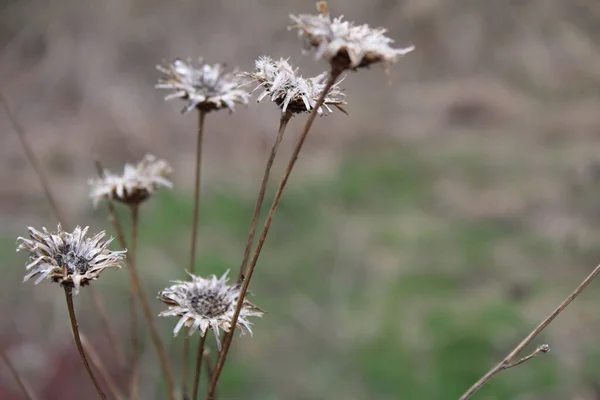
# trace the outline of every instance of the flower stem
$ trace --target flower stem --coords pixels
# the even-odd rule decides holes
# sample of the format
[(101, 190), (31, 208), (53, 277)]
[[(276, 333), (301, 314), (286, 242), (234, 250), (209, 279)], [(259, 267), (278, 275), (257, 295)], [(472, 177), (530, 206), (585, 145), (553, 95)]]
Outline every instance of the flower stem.
[(499, 363), (481, 378), (458, 399), (461, 400), (466, 400), (470, 398), (480, 389), (495, 376), (502, 371), (521, 364), (526, 361), (532, 358), (540, 352), (547, 352), (547, 345), (540, 346), (532, 355), (518, 361), (514, 362), (515, 357), (530, 343), (546, 328), (550, 325), (553, 321), (597, 276), (600, 272), (600, 265), (598, 265), (577, 287), (555, 310), (550, 314), (524, 339)]
[[(131, 343), (132, 347), (131, 360), (130, 400), (136, 400), (138, 396), (139, 370), (139, 342), (138, 319), (133, 284), (130, 279), (130, 295)], [(132, 222), (132, 232), (131, 247), (128, 256), (130, 259), (132, 265), (137, 265), (136, 261), (139, 221), (139, 204), (133, 204), (130, 206)]]
[[(126, 259), (131, 282), (133, 283), (133, 288), (136, 298), (142, 309), (143, 315), (150, 329), (151, 338), (158, 355), (160, 363), (168, 390), (168, 395), (170, 400), (175, 400), (175, 389), (172, 371), (166, 355), (165, 349), (153, 319), (151, 310), (146, 297), (138, 274), (134, 264), (128, 256)], [(114, 205), (111, 200), (107, 200), (107, 206), (109, 213), (109, 217), (114, 228), (121, 248), (126, 248), (126, 242), (122, 227), (117, 217)], [(103, 169), (100, 162), (96, 160), (96, 167), (101, 178), (103, 177)]]
[(225, 337), (223, 345), (218, 357), (209, 388), (207, 400), (213, 400), (216, 387), (224, 365), (235, 331), (236, 324), (257, 262), (273, 219), (274, 214), (281, 198), (284, 189), (313, 122), (317, 114), (317, 110), (321, 107), (327, 94), (336, 81), (340, 77), (340, 72), (332, 70), (324, 89), (311, 112), (300, 135), (283, 176), (280, 182), (272, 204), (268, 213), (267, 217), (251, 262), (247, 270), (247, 275), (243, 281), (235, 311), (230, 326), (232, 327)]
[(246, 267), (248, 262), (261, 209), (263, 204), (271, 169), (278, 150), (279, 146), (282, 141), (284, 133), (288, 123), (292, 116), (292, 113), (286, 112), (281, 115), (278, 133), (274, 143), (271, 149), (264, 173), (256, 204), (254, 210), (250, 230), (246, 244), (246, 245), (238, 276), (238, 283), (242, 282)]
[(94, 385), (101, 399), (107, 399), (106, 395), (103, 392), (95, 376), (92, 371), (87, 359), (82, 345), (73, 303), (72, 291), (72, 287), (69, 285), (63, 285), (66, 301), (70, 319), (71, 326), (76, 346), (86, 370)]
[[(203, 143), (204, 121), (205, 121), (206, 111), (198, 109), (198, 121), (197, 136), (196, 159), (195, 180), (194, 189), (194, 202), (191, 239), (190, 252), (190, 257), (188, 267), (189, 273), (195, 273), (195, 267), (196, 249), (198, 229), (198, 221), (200, 200), (201, 182), (202, 147)], [(187, 397), (188, 387), (189, 344), (190, 338), (186, 335), (184, 339), (182, 353), (182, 395), (184, 399)]]
[(199, 381), (204, 353), (205, 349), (205, 342), (207, 334), (206, 333), (200, 337), (197, 350), (195, 370), (194, 377), (193, 393), (192, 400), (196, 400), (198, 395)]
[(7, 366), (11, 374), (15, 380), (25, 396), (27, 400), (37, 400), (37, 396), (31, 391), (30, 386), (26, 380), (21, 375), (12, 363), (8, 357), (5, 353), (3, 349), (0, 348), (0, 356)]

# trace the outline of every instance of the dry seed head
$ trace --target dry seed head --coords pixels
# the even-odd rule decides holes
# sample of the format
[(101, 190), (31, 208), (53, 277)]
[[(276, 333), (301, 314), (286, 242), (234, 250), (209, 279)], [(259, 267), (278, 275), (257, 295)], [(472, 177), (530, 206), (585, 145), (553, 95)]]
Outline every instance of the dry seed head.
[(102, 199), (113, 199), (128, 204), (138, 204), (144, 201), (160, 187), (165, 187), (172, 188), (172, 183), (166, 178), (172, 171), (170, 166), (165, 160), (157, 159), (155, 156), (147, 154), (137, 165), (125, 164), (123, 174), (119, 175), (113, 174), (108, 170), (104, 170), (103, 177), (99, 179), (90, 179), (88, 182), (90, 186), (90, 196), (95, 207)]
[(185, 62), (177, 58), (173, 63), (165, 67), (159, 65), (155, 67), (166, 76), (160, 79), (154, 88), (173, 90), (171, 94), (165, 97), (165, 100), (179, 98), (188, 102), (181, 113), (186, 113), (196, 108), (206, 112), (226, 108), (233, 112), (235, 104), (248, 104), (249, 93), (238, 88), (240, 82), (234, 73), (224, 73), (224, 66), (220, 64), (208, 65), (200, 57), (198, 66), (194, 65), (190, 59)]
[(384, 35), (387, 31), (382, 28), (371, 28), (367, 25), (356, 25), (352, 22), (342, 21), (343, 16), (331, 19), (325, 2), (318, 2), (317, 7), (320, 12), (318, 15), (302, 14), (297, 16), (289, 15), (295, 24), (289, 29), (298, 29), (298, 35), (302, 38), (306, 49), (316, 49), (316, 59), (325, 59), (329, 61), (334, 71), (338, 72), (349, 69), (353, 70), (380, 62), (387, 66), (396, 62), (397, 58), (414, 50), (414, 46), (397, 49), (391, 47), (393, 40)]
[[(263, 89), (262, 93), (257, 97), (259, 102), (268, 95), (271, 101), (277, 104), (282, 111), (294, 113), (310, 112), (314, 107), (326, 84), (327, 71), (315, 77), (306, 79), (298, 75), (298, 69), (293, 69), (286, 59), (274, 60), (264, 55), (255, 61), (255, 69), (251, 72), (246, 72), (239, 74), (247, 79), (246, 84), (258, 84), (254, 90)], [(317, 111), (319, 115), (325, 115), (332, 112), (331, 105), (346, 113), (341, 105), (346, 104), (344, 94), (336, 83), (329, 91), (322, 105)]]
[(29, 239), (21, 237), (17, 239), (17, 251), (24, 250), (29, 252), (29, 261), (25, 269), (29, 271), (25, 276), (23, 282), (35, 277), (35, 285), (45, 279), (49, 279), (64, 286), (68, 285), (74, 288), (74, 293), (78, 293), (80, 287), (88, 284), (97, 278), (106, 268), (122, 268), (121, 262), (125, 257), (126, 250), (112, 251), (107, 247), (113, 239), (103, 240), (105, 232), (101, 232), (91, 238), (85, 238), (89, 227), (82, 228), (77, 226), (72, 233), (64, 231), (59, 223), (57, 232), (49, 233), (45, 227), (41, 232), (29, 226)]
[[(227, 271), (219, 280), (213, 275), (206, 279), (189, 273), (192, 281), (174, 281), (175, 284), (161, 291), (158, 298), (168, 306), (167, 310), (160, 313), (161, 317), (175, 316), (180, 318), (174, 329), (175, 337), (184, 326), (189, 328), (188, 336), (199, 330), (203, 337), (209, 329), (213, 329), (220, 350), (219, 329), (229, 332), (236, 306), (240, 293), (240, 285), (227, 286)], [(253, 316), (260, 317), (265, 313), (246, 299), (241, 309), (236, 326), (243, 333), (248, 332), (252, 335), (251, 324), (247, 318)]]

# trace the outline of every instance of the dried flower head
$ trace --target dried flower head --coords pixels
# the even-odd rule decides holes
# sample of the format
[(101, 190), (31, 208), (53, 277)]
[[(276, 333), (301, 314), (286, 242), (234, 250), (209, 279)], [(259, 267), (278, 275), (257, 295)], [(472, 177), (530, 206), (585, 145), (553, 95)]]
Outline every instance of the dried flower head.
[(352, 22), (342, 21), (343, 17), (331, 19), (325, 2), (320, 2), (316, 4), (320, 12), (318, 15), (303, 14), (298, 16), (290, 15), (295, 24), (289, 29), (298, 29), (298, 34), (304, 40), (305, 49), (316, 48), (316, 59), (327, 59), (335, 70), (340, 71), (348, 69), (355, 70), (360, 67), (365, 67), (375, 63), (381, 62), (387, 65), (394, 63), (397, 58), (412, 51), (414, 46), (397, 49), (391, 47), (393, 40), (384, 35), (387, 30), (382, 28), (371, 28), (367, 25), (356, 25)]
[(104, 176), (100, 179), (90, 179), (88, 182), (91, 188), (90, 196), (95, 207), (101, 199), (114, 199), (121, 202), (129, 204), (138, 204), (145, 200), (160, 187), (165, 187), (172, 188), (172, 183), (166, 178), (172, 171), (170, 165), (164, 160), (158, 159), (152, 155), (147, 155), (136, 165), (126, 164), (122, 175), (116, 175), (107, 170), (104, 170)]
[[(327, 77), (327, 71), (315, 77), (306, 79), (298, 75), (298, 69), (293, 69), (286, 59), (275, 61), (269, 57), (263, 56), (256, 60), (254, 72), (245, 72), (240, 75), (248, 79), (247, 84), (258, 83), (254, 91), (260, 88), (264, 89), (258, 98), (259, 102), (269, 94), (271, 101), (276, 103), (284, 113), (288, 111), (292, 113), (310, 112), (315, 105), (319, 97), (325, 88)], [(325, 110), (329, 113), (333, 112), (329, 106), (334, 106), (346, 114), (346, 111), (340, 106), (346, 104), (344, 95), (336, 83), (329, 91), (322, 105), (317, 111), (319, 115), (323, 115)]]
[(91, 238), (85, 238), (89, 227), (82, 228), (77, 226), (72, 233), (64, 231), (59, 223), (57, 232), (49, 233), (45, 227), (41, 232), (29, 226), (29, 240), (20, 236), (17, 240), (17, 251), (24, 250), (29, 252), (29, 261), (25, 268), (29, 271), (25, 276), (23, 282), (36, 276), (35, 285), (47, 278), (62, 285), (68, 285), (73, 287), (76, 294), (80, 287), (88, 284), (97, 278), (106, 268), (122, 268), (121, 262), (125, 257), (126, 250), (116, 251), (109, 250), (108, 246), (113, 239), (103, 240), (106, 232), (103, 231)]
[(186, 113), (195, 108), (206, 111), (216, 110), (227, 107), (232, 112), (235, 104), (248, 104), (249, 93), (238, 88), (240, 82), (234, 73), (223, 73), (224, 66), (220, 64), (210, 65), (204, 64), (202, 59), (199, 59), (199, 66), (195, 67), (189, 58), (187, 62), (177, 59), (167, 67), (157, 66), (158, 70), (165, 74), (166, 78), (160, 78), (154, 88), (174, 90), (173, 93), (165, 97), (165, 100), (179, 98), (187, 101), (187, 105), (181, 112)]
[[(174, 329), (175, 337), (184, 325), (189, 328), (188, 335), (192, 334), (198, 329), (203, 337), (209, 329), (214, 330), (217, 343), (220, 350), (219, 329), (229, 332), (235, 309), (240, 293), (240, 285), (227, 286), (227, 271), (219, 280), (213, 275), (207, 279), (190, 274), (192, 281), (174, 281), (175, 284), (161, 291), (158, 298), (168, 306), (168, 310), (162, 312), (158, 315), (163, 317), (174, 316), (181, 317)], [(241, 309), (236, 325), (243, 335), (247, 331), (252, 335), (251, 324), (246, 317), (261, 316), (265, 313), (246, 299)]]

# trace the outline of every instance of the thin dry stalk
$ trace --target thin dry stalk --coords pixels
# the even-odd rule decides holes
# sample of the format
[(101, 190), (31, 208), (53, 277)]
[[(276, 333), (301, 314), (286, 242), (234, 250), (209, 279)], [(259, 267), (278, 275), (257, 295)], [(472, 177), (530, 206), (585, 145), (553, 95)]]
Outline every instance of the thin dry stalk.
[[(43, 190), (44, 194), (50, 205), (55, 218), (64, 227), (68, 227), (66, 220), (50, 188), (49, 180), (41, 168), (34, 151), (26, 136), (25, 131), (13, 112), (1, 91), (0, 93), (0, 100), (15, 132), (19, 139), (28, 161), (32, 167), (39, 180)], [(90, 290), (93, 302), (106, 333), (111, 349), (116, 356), (120, 365), (124, 366), (125, 363), (123, 351), (117, 345), (115, 330), (107, 316), (106, 309), (101, 297), (92, 286)]]
[(98, 382), (89, 364), (82, 345), (73, 303), (72, 291), (72, 287), (68, 285), (63, 285), (65, 297), (69, 314), (71, 325), (72, 330), (77, 349), (87, 372), (93, 383), (101, 399), (107, 399)]
[[(126, 260), (131, 282), (133, 282), (133, 289), (138, 302), (141, 306), (144, 317), (147, 323), (150, 328), (150, 332), (153, 343), (159, 357), (160, 363), (168, 390), (170, 400), (175, 400), (175, 389), (172, 371), (166, 355), (165, 349), (153, 319), (152, 314), (134, 263), (133, 264), (129, 256)], [(109, 218), (115, 230), (117, 238), (121, 247), (126, 249), (126, 242), (122, 227), (117, 217), (114, 205), (111, 200), (107, 200), (107, 206), (109, 213)], [(103, 176), (103, 169), (100, 162), (96, 160), (96, 168), (101, 179)]]
[[(131, 280), (130, 281), (130, 296), (131, 342), (132, 346), (131, 363), (130, 394), (130, 400), (136, 400), (138, 397), (139, 371), (139, 343), (138, 320), (134, 291), (133, 290)], [(128, 256), (130, 257), (132, 265), (136, 265), (136, 261), (139, 221), (139, 204), (132, 204), (130, 208), (132, 220), (132, 232), (131, 247)]]
[[(200, 200), (201, 180), (202, 147), (203, 143), (204, 119), (205, 121), (206, 111), (198, 109), (198, 119), (197, 138), (196, 159), (195, 180), (194, 203), (190, 252), (190, 258), (188, 267), (188, 271), (193, 274), (195, 273), (195, 264), (198, 222)], [(189, 337), (186, 335), (184, 339), (182, 353), (182, 394), (184, 398), (187, 396), (188, 388), (187, 389), (188, 377), (189, 353)]]
[(514, 358), (530, 343), (546, 328), (550, 325), (553, 321), (597, 276), (600, 272), (600, 265), (598, 265), (579, 285), (553, 312), (549, 315), (498, 364), (488, 372), (461, 396), (459, 400), (466, 400), (470, 398), (496, 375), (502, 371), (521, 364), (529, 360), (541, 352), (548, 352), (550, 348), (546, 345), (539, 346), (535, 352), (528, 356), (515, 362)]
[(51, 191), (48, 180), (41, 167), (30, 144), (25, 135), (25, 131), (15, 116), (3, 94), (0, 91), (0, 101), (2, 104), (14, 130), (16, 132), (27, 158), (39, 180), (45, 195), (51, 207), (56, 219), (61, 222), (65, 222), (64, 216), (61, 211)]
[(0, 356), (3, 360), (7, 366), (11, 374), (15, 380), (25, 396), (27, 400), (38, 400), (37, 396), (33, 392), (30, 388), (31, 387), (28, 383), (25, 378), (21, 376), (17, 369), (14, 366), (8, 357), (5, 353), (3, 349), (0, 349)]
[(102, 299), (92, 284), (87, 288), (92, 298), (93, 303), (95, 306), (102, 325), (107, 334), (108, 342), (113, 354), (115, 354), (120, 367), (124, 368), (126, 364), (124, 352), (118, 344), (117, 335), (114, 328), (110, 322), (106, 308)]
[(92, 363), (95, 367), (99, 374), (99, 375), (106, 385), (111, 395), (117, 400), (125, 400), (125, 397), (122, 392), (121, 392), (101, 361), (98, 355), (90, 344), (85, 335), (81, 334), (81, 339), (84, 349), (88, 355)]
[(293, 114), (290, 112), (284, 112), (281, 116), (278, 132), (274, 143), (271, 149), (264, 173), (253, 215), (249, 234), (247, 240), (243, 258), (238, 275), (238, 282), (241, 283), (243, 279), (246, 267), (248, 262), (261, 209), (263, 204), (272, 166), (274, 162), (279, 146), (282, 141), (286, 127)]
[(196, 361), (194, 377), (193, 393), (192, 400), (196, 400), (198, 396), (199, 382), (201, 372), (203, 357), (205, 349), (205, 342), (207, 334), (201, 336), (198, 343)]
[(273, 219), (274, 214), (281, 198), (284, 189), (313, 122), (317, 114), (317, 110), (321, 107), (326, 96), (329, 91), (341, 74), (341, 71), (332, 70), (324, 89), (311, 112), (301, 133), (288, 164), (283, 177), (280, 182), (272, 204), (263, 227), (258, 243), (251, 262), (247, 271), (247, 275), (243, 281), (240, 292), (234, 315), (231, 322), (231, 328), (226, 336), (216, 364), (215, 369), (209, 388), (207, 400), (214, 400), (214, 393), (226, 359), (235, 331), (236, 324), (257, 262)]

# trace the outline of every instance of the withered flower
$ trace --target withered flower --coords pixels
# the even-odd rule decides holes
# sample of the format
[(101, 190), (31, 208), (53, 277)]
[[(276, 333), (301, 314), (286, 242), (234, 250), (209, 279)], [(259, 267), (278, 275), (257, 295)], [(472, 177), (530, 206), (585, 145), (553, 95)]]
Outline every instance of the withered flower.
[(122, 261), (125, 257), (126, 250), (112, 251), (107, 248), (113, 239), (103, 240), (106, 232), (102, 231), (91, 238), (85, 238), (88, 227), (82, 228), (78, 225), (72, 233), (64, 231), (59, 223), (57, 232), (49, 233), (45, 227), (41, 232), (29, 226), (29, 239), (21, 237), (17, 239), (17, 251), (24, 250), (29, 252), (29, 261), (25, 269), (29, 271), (25, 276), (23, 282), (35, 277), (35, 285), (45, 279), (49, 279), (64, 286), (68, 285), (73, 287), (74, 293), (78, 292), (80, 287), (87, 285), (93, 280), (97, 279), (106, 268), (122, 268)]
[[(235, 309), (240, 293), (240, 285), (227, 285), (227, 271), (219, 280), (213, 275), (206, 279), (189, 273), (192, 281), (174, 281), (175, 284), (161, 291), (158, 298), (168, 306), (167, 310), (160, 313), (161, 317), (175, 316), (180, 318), (174, 329), (175, 337), (184, 326), (189, 328), (188, 336), (199, 330), (203, 337), (209, 329), (213, 329), (220, 350), (219, 328), (229, 333)], [(251, 325), (247, 318), (253, 316), (261, 316), (265, 313), (246, 299), (241, 309), (236, 325), (242, 334), (246, 332), (252, 334)]]
[(238, 88), (239, 80), (234, 73), (224, 73), (224, 65), (218, 64), (213, 65), (205, 64), (201, 58), (197, 67), (188, 59), (187, 63), (177, 58), (173, 63), (165, 67), (158, 65), (157, 69), (167, 76), (160, 79), (154, 88), (173, 90), (173, 93), (165, 97), (165, 100), (179, 98), (188, 102), (181, 113), (186, 113), (196, 108), (207, 112), (224, 108), (234, 111), (234, 104), (247, 104), (249, 96), (247, 92)]

